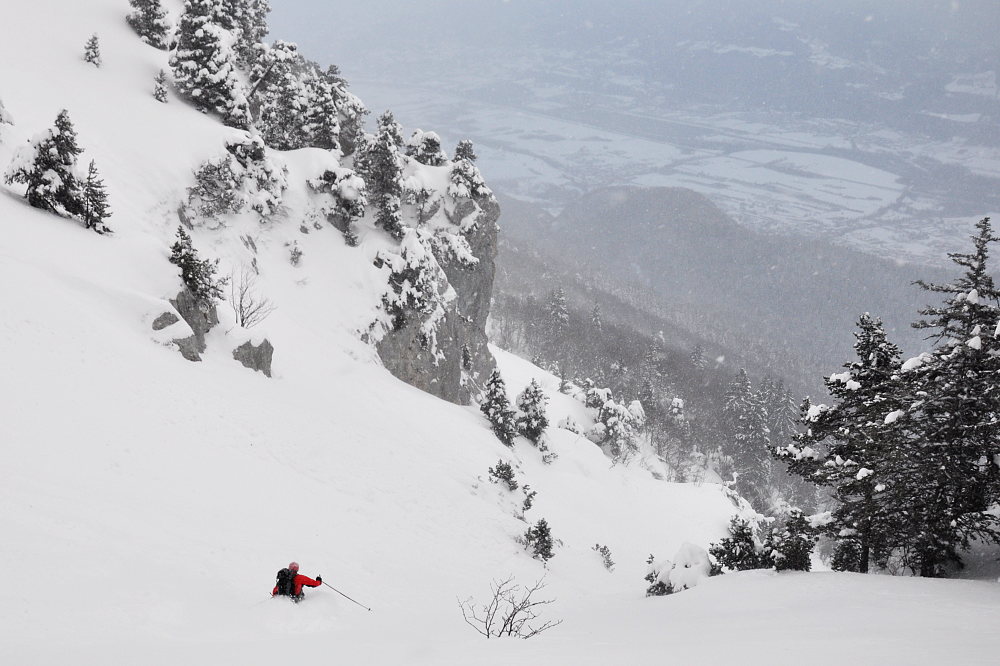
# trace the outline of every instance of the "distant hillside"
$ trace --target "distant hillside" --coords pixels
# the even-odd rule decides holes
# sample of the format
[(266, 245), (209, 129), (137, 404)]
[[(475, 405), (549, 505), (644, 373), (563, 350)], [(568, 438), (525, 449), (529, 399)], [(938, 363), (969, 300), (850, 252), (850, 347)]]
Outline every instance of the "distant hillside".
[(647, 291), (636, 304), (650, 312), (657, 312), (689, 330), (690, 334), (729, 348), (799, 385), (818, 386), (821, 375), (833, 372), (850, 357), (856, 317), (867, 311), (884, 319), (889, 334), (908, 352), (922, 348), (920, 335), (909, 327), (926, 298), (911, 282), (919, 278), (939, 280), (947, 278), (937, 270), (915, 265), (899, 265), (814, 239), (754, 233), (735, 224), (705, 197), (687, 189), (618, 187), (601, 190), (584, 196), (556, 217), (546, 216), (533, 207), (504, 200), (503, 230), (513, 238), (527, 241), (539, 251), (585, 267), (586, 272), (603, 277), (608, 291), (630, 292)]

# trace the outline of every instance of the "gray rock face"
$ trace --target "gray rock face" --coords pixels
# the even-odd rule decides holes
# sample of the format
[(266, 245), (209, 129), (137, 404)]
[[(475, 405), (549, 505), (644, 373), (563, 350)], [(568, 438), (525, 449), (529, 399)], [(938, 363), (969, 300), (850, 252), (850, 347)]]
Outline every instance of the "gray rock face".
[[(209, 308), (207, 312), (200, 308), (195, 297), (186, 287), (174, 299), (170, 300), (171, 304), (190, 327), (194, 334), (186, 338), (174, 340), (184, 358), (193, 361), (201, 361), (200, 354), (206, 350), (205, 337), (211, 328), (219, 323), (217, 310), (214, 305)], [(164, 316), (171, 313), (165, 313), (156, 319), (162, 323), (165, 321)]]
[[(499, 206), (492, 197), (476, 199), (480, 211), (477, 224), (463, 234), (479, 263), (470, 267), (454, 257), (434, 249), (435, 256), (457, 296), (438, 323), (436, 331), (436, 346), (434, 350), (422, 329), (423, 323), (417, 313), (408, 313), (407, 324), (398, 330), (388, 332), (378, 344), (377, 349), (385, 367), (396, 377), (409, 384), (453, 403), (465, 405), (478, 393), (495, 366), (495, 362), (487, 347), (486, 324), (489, 312), (496, 266), (498, 220), (500, 213)], [(450, 218), (456, 225), (477, 210), (472, 200), (462, 201)]]
[(172, 312), (164, 312), (155, 319), (152, 324), (153, 331), (159, 331), (180, 321), (180, 318)]
[(265, 338), (259, 345), (255, 346), (252, 342), (248, 341), (236, 348), (233, 352), (233, 358), (238, 361), (245, 367), (261, 372), (267, 377), (271, 377), (271, 365), (273, 353), (273, 345)]

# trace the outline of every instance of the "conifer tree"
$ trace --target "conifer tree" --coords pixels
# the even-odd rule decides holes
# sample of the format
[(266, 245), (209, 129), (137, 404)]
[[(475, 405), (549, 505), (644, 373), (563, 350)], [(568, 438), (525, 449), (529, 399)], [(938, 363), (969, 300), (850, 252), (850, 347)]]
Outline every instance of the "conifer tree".
[(401, 193), (402, 157), (399, 150), (402, 145), (401, 127), (395, 120), (391, 111), (386, 111), (378, 120), (378, 128), (376, 134), (370, 142), (366, 142), (364, 158), (360, 167), (368, 188), (369, 200), (376, 208), (376, 224), (384, 229), (397, 240), (403, 237), (403, 227), (400, 213)]
[(502, 443), (509, 447), (513, 446), (517, 430), (514, 411), (510, 407), (509, 400), (507, 396), (505, 383), (500, 374), (499, 370), (495, 369), (492, 373), (487, 383), (483, 399), (480, 405), (480, 409), (486, 416), (490, 423), (494, 433)]
[(133, 10), (126, 18), (126, 21), (145, 42), (158, 49), (166, 49), (168, 44), (170, 28), (168, 20), (159, 0), (128, 0)]
[(156, 100), (162, 103), (167, 103), (168, 99), (167, 79), (166, 74), (163, 70), (160, 70), (154, 81), (154, 86), (153, 95)]
[(177, 49), (171, 54), (170, 65), (173, 71), (175, 84), (182, 95), (190, 98), (199, 109), (220, 114), (227, 125), (243, 129), (250, 125), (249, 106), (234, 66), (235, 57), (229, 44), (231, 36), (216, 20), (222, 12), (221, 0), (185, 0), (184, 11), (179, 22)]
[(212, 261), (200, 258), (190, 236), (181, 225), (177, 230), (177, 240), (171, 248), (170, 262), (181, 268), (181, 278), (185, 285), (193, 294), (199, 307), (203, 312), (207, 312), (215, 302), (224, 298), (223, 289), (229, 279), (216, 279), (219, 260)]
[(783, 529), (772, 533), (770, 541), (770, 547), (776, 571), (790, 570), (805, 571), (811, 571), (811, 555), (816, 539), (802, 512), (796, 508), (792, 508), (786, 520)]
[(548, 400), (537, 381), (533, 378), (530, 383), (517, 398), (516, 402), (519, 412), (516, 420), (518, 431), (525, 437), (537, 445), (549, 422), (546, 414), (545, 407)]
[(86, 228), (102, 234), (110, 231), (104, 221), (112, 215), (105, 186), (97, 170), (95, 163), (92, 159), (89, 165), (88, 174), (83, 186), (81, 218)]
[(442, 149), (440, 137), (435, 132), (427, 132), (417, 129), (406, 142), (406, 155), (411, 157), (420, 163), (430, 166), (441, 166), (448, 160)]
[(466, 160), (473, 163), (477, 160), (477, 158), (472, 141), (467, 139), (459, 142), (454, 152), (453, 162), (454, 161)]
[(5, 183), (21, 183), (27, 185), (25, 197), (32, 207), (50, 211), (63, 216), (74, 216), (80, 214), (82, 207), (82, 190), (76, 174), (78, 155), (82, 152), (77, 143), (76, 133), (67, 111), (63, 110), (59, 114), (53, 127), (33, 139), (28, 146), (18, 152), (5, 174)]
[(524, 537), (526, 547), (530, 547), (532, 551), (533, 557), (546, 562), (554, 556), (553, 550), (554, 546), (550, 528), (545, 518), (538, 520), (534, 527), (529, 527)]
[(745, 370), (741, 369), (727, 391), (722, 416), (727, 429), (721, 452), (731, 460), (737, 475), (736, 487), (738, 492), (759, 508), (764, 508), (769, 494), (768, 484), (770, 476), (769, 432), (759, 396), (754, 392), (749, 378)]
[(857, 552), (859, 559), (849, 569), (867, 573), (870, 562), (882, 559), (891, 540), (887, 532), (896, 528), (900, 506), (894, 506), (891, 496), (884, 493), (895, 473), (892, 463), (892, 436), (884, 417), (900, 407), (898, 376), (900, 369), (899, 348), (889, 341), (880, 321), (866, 313), (859, 318), (855, 335), (856, 360), (844, 365), (846, 372), (830, 375), (825, 381), (827, 390), (834, 402), (831, 406), (805, 404), (802, 419), (805, 431), (793, 438), (793, 443), (777, 450), (776, 456), (788, 463), (790, 471), (813, 483), (831, 488), (838, 504), (825, 531), (842, 542), (853, 542), (856, 547), (840, 546), (842, 563), (848, 552)]
[(97, 35), (93, 34), (86, 43), (84, 54), (84, 60), (92, 64), (96, 67), (100, 68), (102, 61), (100, 51), (99, 40)]
[(708, 552), (715, 560), (718, 566), (733, 571), (740, 571), (769, 568), (773, 565), (769, 553), (755, 536), (753, 528), (748, 521), (734, 516), (730, 521), (729, 532), (730, 536), (723, 539), (718, 543), (711, 545)]
[(939, 344), (928, 354), (922, 355), (906, 377), (905, 414), (894, 423), (904, 432), (907, 446), (894, 459), (897, 482), (889, 491), (898, 498), (905, 487), (909, 509), (907, 521), (914, 560), (921, 576), (941, 576), (947, 563), (960, 564), (959, 551), (967, 548), (973, 539), (1000, 542), (997, 517), (987, 511), (1000, 500), (1000, 393), (996, 388), (1000, 367), (1000, 296), (988, 268), (990, 245), (1000, 240), (993, 233), (989, 218), (979, 221), (971, 253), (949, 253), (949, 257), (964, 273), (948, 284), (916, 283), (926, 291), (944, 297), (944, 303), (920, 310), (924, 318), (913, 324), (916, 328), (932, 331)]

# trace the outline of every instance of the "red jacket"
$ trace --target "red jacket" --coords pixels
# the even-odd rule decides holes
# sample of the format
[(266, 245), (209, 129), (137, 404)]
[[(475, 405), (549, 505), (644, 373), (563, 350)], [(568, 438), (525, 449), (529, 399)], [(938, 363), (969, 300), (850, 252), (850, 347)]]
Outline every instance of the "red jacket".
[[(293, 595), (296, 596), (301, 595), (303, 586), (314, 587), (318, 587), (322, 583), (300, 574), (296, 574), (293, 581)], [(272, 591), (272, 596), (276, 595), (278, 591), (277, 584)]]

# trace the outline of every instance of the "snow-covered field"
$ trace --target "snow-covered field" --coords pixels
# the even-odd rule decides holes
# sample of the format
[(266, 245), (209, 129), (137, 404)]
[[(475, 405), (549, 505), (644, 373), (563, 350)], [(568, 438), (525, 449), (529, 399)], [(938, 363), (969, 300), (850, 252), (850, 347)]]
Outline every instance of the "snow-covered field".
[[(596, 446), (569, 431), (553, 429), (549, 446), (560, 456), (551, 466), (524, 440), (512, 452), (497, 441), (476, 408), (447, 404), (394, 380), (357, 333), (372, 318), (381, 287), (370, 259), (388, 242), (379, 231), (363, 230), (360, 248), (348, 248), (332, 227), (300, 232), (303, 185), (292, 184), (285, 217), (263, 226), (245, 219), (226, 231), (194, 233), (196, 248), (221, 260), (225, 272), (251, 260), (240, 234), (255, 239), (262, 289), (279, 309), (251, 334), (267, 336), (276, 347), (272, 380), (240, 366), (229, 353), (244, 338), (224, 305), (202, 363), (191, 363), (153, 339), (150, 322), (182, 285), (167, 258), (177, 220), (174, 210), (196, 164), (218, 151), (230, 131), (175, 99), (161, 106), (151, 96), (153, 78), (167, 56), (142, 44), (124, 24), (125, 0), (47, 1), (0, 8), (0, 97), (17, 124), (0, 128), (0, 165), (6, 166), (16, 147), (68, 108), (87, 161), (95, 159), (110, 189), (115, 235), (102, 238), (68, 221), (26, 207), (19, 187), (0, 187), (0, 559), (7, 578), (0, 600), (0, 664), (272, 664), (276, 663), (451, 664), (764, 663), (996, 663), (1000, 586), (991, 581), (931, 581), (821, 573), (728, 575), (671, 597), (644, 598), (646, 556), (671, 557), (686, 541), (702, 547), (722, 536), (730, 516), (739, 510), (718, 485), (664, 484), (637, 466), (613, 467)], [(458, 599), (485, 601), (491, 580), (513, 574), (524, 585), (545, 576), (546, 617), (564, 623), (529, 641), (486, 641), (463, 622)], [(488, 468), (502, 458), (518, 465), (518, 477), (539, 493), (526, 519), (546, 518), (560, 543), (546, 570), (514, 541), (528, 526), (514, 515), (521, 499), (486, 480)], [(512, 394), (537, 377), (551, 396), (550, 419), (588, 420), (582, 405), (554, 391), (557, 379), (497, 349), (498, 360)], [(268, 598), (275, 572), (292, 559), (373, 611), (369, 612), (323, 586), (298, 605)], [(106, 64), (98, 70), (81, 60), (83, 43), (96, 30)], [(319, 155), (307, 149), (283, 156), (294, 182)], [(607, 544), (618, 566), (608, 573), (592, 546)], [(299, 267), (287, 261), (292, 240), (304, 251)]]

